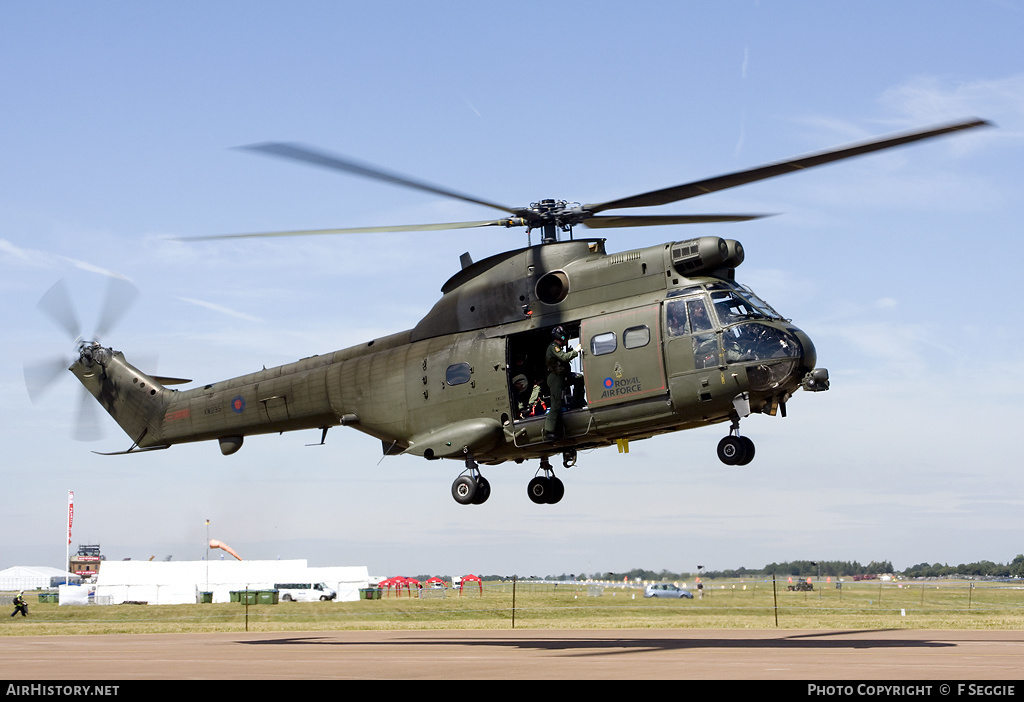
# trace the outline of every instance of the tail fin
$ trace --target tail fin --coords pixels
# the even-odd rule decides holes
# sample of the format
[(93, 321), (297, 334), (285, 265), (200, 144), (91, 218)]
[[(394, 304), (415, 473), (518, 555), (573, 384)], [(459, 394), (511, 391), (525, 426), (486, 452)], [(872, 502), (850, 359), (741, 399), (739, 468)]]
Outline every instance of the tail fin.
[(121, 352), (102, 347), (98, 342), (82, 342), (79, 347), (80, 357), (68, 368), (114, 419), (139, 448), (162, 447), (161, 434), (162, 421), (169, 401), (169, 392), (156, 380), (128, 363)]

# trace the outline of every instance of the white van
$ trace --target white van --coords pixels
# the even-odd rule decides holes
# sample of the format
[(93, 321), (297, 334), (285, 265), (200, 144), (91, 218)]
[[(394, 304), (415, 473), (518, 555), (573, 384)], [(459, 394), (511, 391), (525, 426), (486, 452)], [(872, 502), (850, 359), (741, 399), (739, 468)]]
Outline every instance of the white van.
[(317, 601), (327, 601), (336, 599), (336, 592), (324, 583), (306, 583), (278, 583), (274, 585), (279, 594), (279, 601), (302, 601), (306, 602)]

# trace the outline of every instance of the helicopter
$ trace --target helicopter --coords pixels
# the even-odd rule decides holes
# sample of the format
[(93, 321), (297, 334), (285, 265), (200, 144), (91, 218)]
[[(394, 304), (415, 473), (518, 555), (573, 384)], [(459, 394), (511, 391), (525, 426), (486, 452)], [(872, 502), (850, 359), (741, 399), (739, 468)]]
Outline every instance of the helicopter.
[[(607, 253), (604, 238), (575, 238), (574, 228), (605, 229), (644, 226), (749, 221), (761, 214), (603, 215), (610, 210), (659, 206), (853, 157), (991, 124), (982, 119), (970, 119), (867, 141), (694, 182), (590, 205), (547, 198), (523, 207), (508, 207), (297, 144), (268, 143), (242, 147), (255, 152), (418, 190), (499, 210), (500, 218), (477, 221), (189, 237), (178, 241), (500, 227), (525, 227), (528, 245), (475, 261), (466, 253), (431, 310), (412, 328), (347, 348), (181, 391), (168, 386), (193, 381), (148, 375), (127, 361), (123, 353), (79, 335), (66, 289), (57, 284), (45, 295), (38, 306), (75, 337), (77, 357), (68, 369), (132, 439), (129, 449), (100, 455), (137, 454), (188, 442), (217, 441), (223, 456), (238, 452), (247, 436), (319, 428), (323, 445), (330, 427), (350, 427), (381, 440), (383, 456), (412, 455), (429, 460), (452, 459), (464, 465), (450, 491), (459, 504), (484, 504), (491, 492), (481, 466), (540, 461), (526, 492), (535, 504), (558, 504), (566, 491), (551, 462), (560, 456), (564, 468), (575, 466), (579, 451), (615, 445), (626, 453), (630, 442), (686, 429), (728, 423), (728, 434), (718, 442), (717, 457), (726, 465), (745, 466), (755, 457), (754, 441), (740, 431), (740, 421), (754, 414), (786, 417), (787, 405), (797, 391), (818, 392), (829, 390), (828, 370), (817, 366), (817, 353), (809, 336), (735, 278), (745, 252), (738, 241), (705, 235), (616, 253)], [(106, 332), (119, 312), (105, 312), (99, 329)], [(569, 358), (550, 364), (552, 348)]]

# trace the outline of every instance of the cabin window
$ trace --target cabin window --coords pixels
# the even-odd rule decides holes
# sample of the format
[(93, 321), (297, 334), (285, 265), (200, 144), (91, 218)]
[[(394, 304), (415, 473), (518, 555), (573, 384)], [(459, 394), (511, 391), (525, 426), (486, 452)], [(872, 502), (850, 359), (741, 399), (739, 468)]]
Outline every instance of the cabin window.
[(650, 329), (645, 325), (627, 328), (623, 333), (623, 343), (626, 349), (631, 349), (640, 348), (646, 346), (650, 341)]
[(616, 335), (612, 332), (607, 332), (594, 336), (591, 340), (591, 353), (595, 356), (605, 355), (614, 352), (617, 347), (617, 340)]
[(446, 382), (451, 386), (463, 384), (469, 381), (472, 371), (469, 363), (457, 363), (449, 366), (446, 371)]

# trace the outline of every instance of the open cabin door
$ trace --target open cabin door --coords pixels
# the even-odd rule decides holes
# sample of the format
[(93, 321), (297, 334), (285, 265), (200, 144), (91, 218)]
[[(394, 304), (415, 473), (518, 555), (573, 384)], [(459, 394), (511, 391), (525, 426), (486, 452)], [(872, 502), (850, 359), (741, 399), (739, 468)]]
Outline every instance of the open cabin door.
[(587, 403), (593, 409), (667, 393), (666, 376), (661, 352), (660, 305), (654, 304), (643, 307), (584, 320), (581, 329), (584, 351), (583, 368)]

